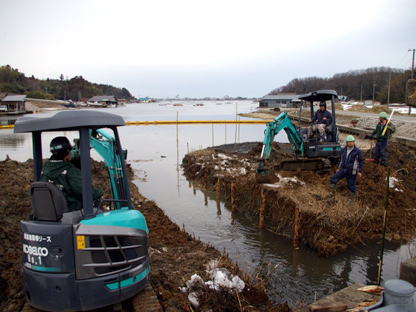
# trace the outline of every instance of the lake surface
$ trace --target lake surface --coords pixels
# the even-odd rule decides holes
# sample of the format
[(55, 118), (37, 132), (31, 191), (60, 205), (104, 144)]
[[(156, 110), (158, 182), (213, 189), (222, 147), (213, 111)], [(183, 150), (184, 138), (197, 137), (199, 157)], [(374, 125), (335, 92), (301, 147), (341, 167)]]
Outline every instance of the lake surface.
[[(263, 230), (259, 230), (257, 221), (249, 219), (239, 213), (231, 214), (230, 203), (223, 199), (217, 200), (215, 192), (199, 190), (183, 176), (180, 165), (183, 158), (189, 151), (201, 149), (211, 146), (252, 141), (263, 141), (265, 125), (199, 124), (185, 125), (163, 125), (129, 126), (119, 128), (123, 148), (128, 148), (128, 161), (136, 171), (137, 177), (135, 183), (145, 197), (156, 202), (175, 223), (186, 228), (187, 232), (222, 251), (224, 249), (234, 261), (238, 261), (243, 269), (254, 271), (260, 270), (263, 274), (267, 274), (269, 266), (273, 267), (279, 265), (271, 274), (267, 287), (271, 295), (272, 300), (281, 301), (310, 303), (317, 299), (355, 283), (374, 284), (377, 280), (380, 244), (376, 242), (367, 246), (351, 247), (348, 252), (328, 259), (319, 256), (309, 249), (302, 246), (297, 249), (293, 248), (291, 239)], [(96, 109), (121, 115), (127, 121), (184, 120), (230, 120), (243, 119), (235, 114), (253, 112), (259, 104), (249, 101), (208, 101), (184, 102), (165, 102), (146, 104), (133, 104), (123, 107), (108, 109)], [(0, 159), (4, 160), (6, 155), (15, 160), (24, 161), (31, 157), (32, 149), (30, 135), (24, 134), (14, 134), (12, 129), (0, 130)], [(382, 280), (398, 278), (401, 262), (416, 254), (414, 243), (402, 247), (397, 243), (386, 242)], [(289, 142), (284, 131), (276, 137), (276, 141)], [(43, 138), (44, 142), (49, 142), (58, 133), (47, 133)], [(44, 144), (43, 151), (46, 158), (49, 154), (48, 145)], [(73, 133), (63, 133), (72, 139)], [(56, 112), (50, 112), (39, 116), (49, 115)], [(7, 124), (3, 118), (0, 124)], [(183, 104), (176, 107), (172, 104)]]

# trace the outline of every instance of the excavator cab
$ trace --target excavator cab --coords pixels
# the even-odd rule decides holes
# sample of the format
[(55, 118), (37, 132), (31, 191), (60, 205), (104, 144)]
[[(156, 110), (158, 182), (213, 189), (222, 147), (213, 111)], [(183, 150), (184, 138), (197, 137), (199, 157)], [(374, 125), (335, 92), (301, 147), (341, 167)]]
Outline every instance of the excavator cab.
[[(341, 150), (336, 122), (335, 109), (335, 98), (337, 98), (337, 93), (333, 90), (320, 90), (299, 96), (300, 101), (301, 100), (310, 102), (310, 118), (312, 119), (314, 115), (314, 102), (324, 102), (331, 101), (332, 111), (332, 122), (326, 129), (327, 133), (325, 141), (320, 139), (319, 135), (309, 136), (307, 128), (301, 128), (302, 106), (299, 112), (299, 123), (298, 127), (295, 126), (286, 112), (281, 113), (273, 122), (269, 122), (266, 127), (262, 150), (259, 160), (258, 168), (256, 170), (256, 181), (259, 183), (273, 183), (278, 180), (274, 172), (276, 170), (294, 171), (299, 170), (328, 171), (331, 167), (331, 160), (338, 158)], [(271, 145), (275, 136), (282, 130), (286, 131), (289, 141), (293, 146), (293, 158), (283, 160), (277, 165), (271, 166), (267, 163), (271, 150)]]
[[(302, 129), (303, 133), (302, 138), (304, 142), (304, 147), (305, 155), (310, 158), (314, 157), (337, 158), (339, 155), (341, 150), (338, 130), (336, 122), (335, 100), (337, 97), (337, 92), (333, 90), (319, 90), (299, 96), (299, 99), (308, 102), (310, 107), (310, 116), (311, 120), (315, 116), (314, 106), (314, 102), (325, 103), (325, 107), (328, 101), (330, 101), (331, 105), (332, 122), (326, 126), (325, 133), (325, 138), (322, 143), (319, 132), (317, 130), (312, 137), (307, 137), (307, 129)], [(301, 116), (302, 107), (300, 110), (299, 116)], [(300, 119), (299, 121), (299, 130), (300, 128)]]
[[(121, 148), (117, 127), (126, 125), (122, 117), (104, 112), (75, 110), (60, 112), (50, 117), (22, 117), (17, 120), (14, 127), (14, 133), (31, 133), (32, 137), (34, 168), (34, 181), (30, 188), (30, 198), (33, 214), (26, 220), (21, 221), (21, 234), (23, 267), (22, 274), (24, 289), (29, 304), (37, 309), (49, 311), (85, 311), (117, 304), (135, 295), (143, 289), (148, 279), (150, 267), (148, 228), (143, 214), (134, 208), (131, 200), (125, 161), (125, 153)], [(74, 132), (79, 138), (76, 149), (80, 159), (83, 197), (81, 210), (68, 211), (66, 198), (61, 190), (52, 183), (38, 181), (41, 175), (43, 162), (42, 147), (42, 133), (47, 132), (63, 132), (67, 135)], [(93, 206), (91, 161), (91, 150), (95, 150), (104, 160), (108, 173), (112, 198), (102, 199), (108, 204), (106, 208)]]

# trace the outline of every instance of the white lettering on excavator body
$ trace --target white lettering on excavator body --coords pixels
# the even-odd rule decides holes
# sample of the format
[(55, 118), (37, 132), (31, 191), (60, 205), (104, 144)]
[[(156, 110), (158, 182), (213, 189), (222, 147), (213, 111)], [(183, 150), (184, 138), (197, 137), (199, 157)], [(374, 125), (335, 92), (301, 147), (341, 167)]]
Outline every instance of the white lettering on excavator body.
[(45, 257), (49, 256), (48, 255), (48, 249), (45, 247), (40, 247), (23, 244), (23, 252), (29, 255)]

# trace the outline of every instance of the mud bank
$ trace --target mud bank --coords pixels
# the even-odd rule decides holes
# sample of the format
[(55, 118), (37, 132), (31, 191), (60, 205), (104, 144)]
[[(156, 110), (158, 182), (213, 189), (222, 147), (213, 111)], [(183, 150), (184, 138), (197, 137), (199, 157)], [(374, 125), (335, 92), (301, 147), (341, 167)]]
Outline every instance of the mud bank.
[[(272, 305), (269, 300), (263, 287), (261, 278), (244, 274), (228, 257), (212, 247), (197, 240), (171, 221), (155, 203), (144, 198), (133, 183), (130, 183), (132, 201), (137, 209), (145, 215), (150, 233), (151, 259), (151, 272), (149, 282), (164, 311), (289, 311), (288, 305)], [(0, 247), (0, 311), (27, 311), (24, 307), (26, 301), (21, 280), (22, 257), (20, 243), (20, 220), (27, 219), (31, 211), (28, 193), (30, 185), (33, 180), (33, 162), (29, 160), (23, 163), (10, 160), (0, 161), (0, 170), (2, 177), (0, 192), (0, 236), (2, 240)], [(241, 292), (231, 291), (227, 288), (212, 289), (204, 283), (194, 285), (186, 290), (187, 283), (194, 274), (198, 274), (204, 281), (208, 281), (212, 278), (207, 270), (207, 265), (215, 260), (219, 269), (226, 270), (233, 276), (238, 276), (245, 282), (245, 288)], [(104, 198), (110, 191), (103, 163), (93, 162), (92, 167), (93, 184), (104, 190)], [(124, 301), (122, 311), (137, 311), (135, 300)], [(191, 291), (195, 293), (199, 302), (199, 307), (192, 306), (188, 296)], [(113, 311), (111, 307), (97, 310), (98, 311)], [(134, 173), (130, 170), (130, 180), (134, 179)]]
[[(354, 201), (348, 202), (349, 193), (345, 180), (339, 181), (336, 195), (330, 199), (329, 194), (330, 176), (335, 173), (336, 167), (332, 168), (330, 172), (323, 174), (308, 171), (286, 172), (278, 172), (280, 181), (273, 184), (257, 184), (255, 178), (255, 172), (262, 145), (261, 143), (245, 143), (238, 145), (228, 145), (194, 152), (185, 156), (182, 163), (186, 177), (200, 186), (219, 191), (231, 201), (231, 183), (235, 185), (234, 199), (236, 213), (243, 213), (259, 222), (262, 192), (265, 200), (264, 227), (273, 232), (291, 237), (295, 237), (295, 221), (296, 211), (299, 210), (299, 241), (324, 256), (330, 256), (346, 251), (349, 247), (374, 240), (381, 237), (387, 184), (387, 169), (370, 162), (365, 162), (362, 177), (357, 179), (357, 195)], [(416, 197), (416, 159), (414, 151), (393, 143), (389, 147), (389, 155), (388, 166), (391, 171), (388, 205), (387, 239), (407, 240), (416, 237), (416, 212), (414, 208)], [(269, 159), (270, 166), (278, 165), (281, 160), (290, 157), (291, 145), (273, 143), (273, 150)], [(368, 149), (364, 154), (364, 158), (370, 158)]]

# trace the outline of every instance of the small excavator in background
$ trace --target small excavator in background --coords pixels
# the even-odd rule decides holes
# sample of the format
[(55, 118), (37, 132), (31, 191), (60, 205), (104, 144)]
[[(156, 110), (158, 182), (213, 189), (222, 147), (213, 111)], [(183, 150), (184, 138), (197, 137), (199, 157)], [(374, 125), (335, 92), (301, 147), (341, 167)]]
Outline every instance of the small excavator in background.
[[(297, 129), (286, 112), (281, 113), (273, 122), (267, 123), (263, 144), (258, 166), (256, 170), (256, 179), (257, 183), (273, 183), (277, 181), (275, 170), (294, 171), (299, 170), (325, 171), (331, 169), (331, 160), (337, 160), (340, 154), (341, 148), (339, 140), (338, 130), (336, 126), (335, 101), (337, 94), (335, 90), (319, 90), (299, 96), (300, 101), (301, 100), (310, 102), (310, 118), (312, 119), (314, 115), (314, 102), (322, 102), (331, 101), (332, 113), (332, 123), (326, 127), (326, 139), (322, 142), (319, 132), (315, 131), (311, 137), (308, 137), (308, 128), (301, 128), (301, 123), (302, 105), (299, 111), (299, 125)], [(293, 146), (293, 158), (282, 160), (279, 165), (270, 167), (267, 163), (272, 147), (272, 143), (275, 137), (281, 130), (285, 130), (288, 137), (289, 141)]]
[[(33, 214), (26, 220), (20, 221), (23, 265), (22, 275), (25, 294), (30, 305), (40, 310), (53, 311), (85, 311), (112, 305), (117, 305), (141, 291), (147, 282), (150, 270), (149, 231), (143, 214), (134, 208), (131, 200), (125, 161), (127, 152), (121, 148), (117, 127), (126, 125), (122, 117), (105, 112), (76, 110), (60, 112), (50, 117), (35, 118), (26, 116), (18, 119), (14, 126), (14, 133), (32, 133), (35, 179), (30, 188), (30, 198)], [(63, 132), (78, 135), (74, 149), (80, 160), (82, 180), (82, 209), (69, 212), (65, 195), (58, 187), (51, 183), (39, 181), (43, 165), (42, 150), (42, 132)], [(97, 207), (93, 205), (92, 195), (91, 148), (103, 158), (109, 175), (111, 198), (102, 199)], [(109, 206), (104, 209), (103, 204)]]

